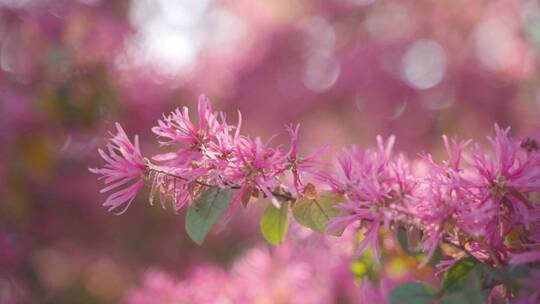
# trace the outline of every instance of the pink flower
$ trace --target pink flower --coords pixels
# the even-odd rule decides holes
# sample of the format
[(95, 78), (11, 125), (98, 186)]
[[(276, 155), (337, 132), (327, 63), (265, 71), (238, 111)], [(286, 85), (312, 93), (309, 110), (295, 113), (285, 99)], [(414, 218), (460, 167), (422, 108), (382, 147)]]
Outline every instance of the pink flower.
[(160, 145), (167, 146), (177, 144), (186, 144), (192, 146), (203, 145), (213, 138), (220, 126), (207, 99), (203, 93), (199, 98), (198, 105), (198, 111), (199, 125), (197, 130), (189, 117), (189, 111), (187, 107), (183, 107), (181, 112), (179, 108), (167, 116), (164, 115), (163, 120), (158, 120), (158, 126), (151, 128), (154, 133), (164, 140), (160, 141)]
[(200, 266), (188, 274), (186, 279), (178, 281), (163, 271), (152, 269), (147, 271), (144, 277), (143, 286), (137, 289), (132, 290), (127, 298), (126, 303), (133, 304), (157, 304), (180, 303), (198, 303), (202, 304), (225, 303), (237, 303), (236, 299), (238, 292), (228, 276), (229, 275), (219, 268), (214, 266)]
[[(165, 303), (289, 303), (301, 304), (333, 303), (340, 299), (345, 299), (355, 303), (358, 296), (358, 289), (350, 284), (352, 279), (349, 275), (343, 276), (342, 271), (348, 271), (348, 259), (340, 260), (336, 248), (330, 245), (329, 241), (316, 237), (317, 241), (310, 246), (294, 246), (288, 243), (270, 250), (264, 245), (253, 247), (235, 261), (227, 272), (216, 266), (197, 266), (186, 274), (181, 280), (176, 280), (164, 272), (152, 270), (146, 273), (141, 287), (131, 290), (128, 294), (126, 303), (134, 304)], [(344, 287), (350, 287), (355, 288), (344, 294)], [(334, 254), (337, 259), (328, 260), (329, 254)], [(336, 244), (342, 244), (344, 240), (335, 240)]]
[(495, 125), (495, 137), (489, 139), (493, 151), (485, 151), (476, 144), (471, 151), (465, 150), (470, 141), (463, 142), (451, 141), (443, 137), (449, 159), (437, 165), (428, 153), (422, 156), (430, 169), (421, 180), (421, 184), (409, 205), (410, 212), (418, 218), (427, 236), (422, 248), (432, 251), (443, 237), (454, 239), (459, 235), (468, 235), (467, 242), (476, 258), (498, 264), (510, 255), (515, 262), (524, 259), (532, 258), (533, 254), (522, 249), (518, 252), (505, 244), (506, 237), (517, 227), (523, 227), (530, 230), (529, 244), (522, 244), (526, 248), (537, 246), (539, 241), (530, 225), (540, 219), (540, 205), (532, 201), (529, 194), (538, 191), (540, 180), (539, 153), (534, 149), (523, 149), (523, 144), (511, 138), (509, 134), (510, 128), (504, 130)]
[(224, 115), (222, 115), (223, 127), (217, 132), (214, 140), (208, 143), (205, 153), (205, 166), (212, 169), (208, 173), (208, 180), (212, 183), (224, 187), (230, 181), (227, 181), (227, 175), (232, 173), (231, 164), (232, 164), (238, 161), (237, 148), (241, 140), (246, 140), (240, 133), (242, 121), (242, 117), (240, 112), (238, 112), (238, 121), (236, 126), (227, 125)]
[(234, 205), (239, 202), (244, 192), (251, 187), (258, 189), (268, 197), (277, 208), (280, 204), (271, 191), (280, 184), (276, 178), (280, 174), (286, 170), (286, 164), (287, 156), (281, 146), (274, 148), (268, 147), (268, 143), (263, 144), (261, 139), (257, 137), (255, 140), (243, 137), (237, 142), (235, 158), (226, 171), (226, 179), (233, 184), (241, 187), (235, 194), (233, 198)]
[(512, 139), (510, 136), (510, 128), (502, 129), (495, 125), (495, 130), (496, 136), (493, 138), (488, 138), (494, 151), (493, 155), (484, 152), (477, 146), (475, 147), (472, 166), (476, 170), (477, 178), (473, 183), (486, 188), (491, 196), (500, 201), (504, 201), (507, 207), (511, 208), (510, 211), (515, 220), (527, 227), (530, 222), (540, 220), (537, 216), (532, 219), (530, 209), (538, 209), (539, 205), (530, 200), (527, 196), (531, 192), (540, 192), (540, 154), (538, 150), (530, 151), (522, 148), (520, 142)]
[(498, 216), (498, 205), (487, 196), (487, 190), (482, 187), (476, 187), (469, 179), (471, 174), (467, 168), (463, 166), (463, 154), (470, 141), (459, 142), (455, 140), (449, 141), (447, 137), (443, 136), (448, 159), (439, 164), (434, 162), (430, 154), (420, 154), (427, 167), (427, 171), (423, 172), (424, 176), (420, 179), (420, 183), (413, 198), (408, 205), (409, 212), (416, 217), (426, 236), (421, 248), (428, 252), (421, 266), (425, 265), (435, 251), (443, 237), (451, 237), (463, 232), (473, 237), (485, 237), (487, 233), (492, 231), (490, 224)]
[[(515, 227), (521, 226), (531, 230), (531, 224), (537, 223), (540, 219), (540, 205), (531, 199), (530, 193), (540, 193), (540, 152), (532, 146), (524, 147), (522, 142), (513, 139), (510, 135), (510, 128), (502, 129), (495, 125), (495, 138), (488, 138), (493, 149), (493, 154), (483, 152), (477, 145), (473, 152), (472, 166), (476, 174), (470, 183), (475, 186), (483, 188), (489, 201), (495, 202), (500, 210), (500, 216), (492, 221), (490, 233), (487, 237), (488, 241), (505, 256), (513, 250), (504, 246), (504, 240), (508, 234), (512, 232)], [(533, 237), (534, 244), (524, 244), (528, 247), (540, 245)]]
[(316, 150), (307, 157), (299, 157), (297, 149), (298, 143), (298, 131), (300, 126), (299, 124), (294, 128), (291, 126), (287, 126), (287, 131), (289, 132), (290, 140), (290, 149), (288, 153), (288, 166), (290, 169), (293, 176), (293, 186), (297, 193), (302, 193), (303, 189), (302, 188), (303, 184), (302, 179), (302, 174), (316, 174), (315, 166), (322, 164), (316, 160), (324, 150), (325, 148), (320, 148)]
[(106, 187), (100, 190), (101, 193), (115, 191), (107, 197), (103, 205), (109, 208), (109, 212), (124, 206), (117, 214), (122, 214), (127, 210), (137, 193), (144, 185), (144, 177), (146, 169), (145, 163), (140, 151), (138, 136), (135, 136), (133, 146), (120, 124), (116, 123), (117, 133), (110, 138), (107, 147), (108, 154), (101, 149), (98, 150), (99, 154), (107, 163), (103, 168), (89, 168), (90, 172), (101, 175), (99, 179), (104, 179)]
[(242, 286), (240, 296), (236, 303), (296, 303), (301, 304), (332, 303), (334, 299), (333, 272), (336, 263), (325, 259), (327, 251), (321, 246), (316, 247), (317, 251), (299, 247), (295, 248), (286, 244), (271, 251), (263, 247), (250, 249), (245, 255), (235, 262), (231, 270), (231, 277), (234, 281), (236, 286)]
[(361, 254), (370, 246), (373, 250), (375, 259), (379, 260), (379, 231), (383, 224), (388, 226), (391, 221), (404, 216), (400, 212), (404, 210), (403, 201), (411, 195), (415, 187), (415, 183), (409, 171), (408, 163), (404, 156), (393, 157), (392, 150), (395, 138), (391, 136), (385, 143), (380, 136), (377, 138), (378, 148), (362, 151), (356, 145), (338, 156), (339, 175), (335, 177), (324, 173), (319, 173), (318, 177), (328, 184), (334, 192), (346, 195), (348, 202), (339, 205), (346, 213), (333, 219), (329, 223), (329, 230), (335, 230), (356, 222), (360, 223), (359, 228), (365, 230), (365, 238), (359, 246), (357, 253)]
[(163, 146), (167, 146), (180, 145), (180, 149), (176, 152), (157, 155), (152, 158), (159, 161), (172, 161), (176, 164), (187, 164), (194, 160), (199, 160), (204, 152), (209, 142), (215, 139), (217, 133), (225, 127), (225, 124), (220, 124), (217, 118), (217, 114), (213, 112), (207, 98), (203, 94), (199, 96), (198, 107), (198, 117), (199, 121), (198, 128), (192, 123), (189, 115), (189, 111), (187, 107), (183, 107), (181, 112), (179, 108), (167, 116), (163, 115), (163, 120), (158, 120), (158, 126), (152, 128), (152, 131), (162, 139), (159, 143)]

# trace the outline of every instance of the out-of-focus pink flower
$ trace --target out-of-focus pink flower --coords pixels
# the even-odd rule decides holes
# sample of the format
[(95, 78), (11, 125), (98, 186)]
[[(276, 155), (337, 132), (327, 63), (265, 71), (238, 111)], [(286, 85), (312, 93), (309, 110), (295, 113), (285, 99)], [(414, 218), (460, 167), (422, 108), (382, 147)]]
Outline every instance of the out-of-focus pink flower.
[(140, 150), (138, 136), (136, 135), (134, 139), (134, 144), (132, 144), (120, 124), (116, 122), (117, 134), (110, 137), (106, 152), (100, 149), (98, 151), (101, 157), (107, 162), (103, 168), (89, 168), (90, 172), (100, 175), (100, 179), (104, 179), (105, 186), (100, 192), (102, 193), (110, 191), (115, 191), (109, 195), (103, 205), (109, 208), (109, 212), (124, 206), (117, 214), (121, 214), (125, 212), (131, 204), (137, 193), (144, 186), (144, 177), (146, 166)]
[(308, 253), (301, 248), (286, 245), (279, 248), (272, 253), (266, 248), (254, 248), (236, 262), (232, 269), (231, 274), (237, 286), (244, 286), (240, 295), (239, 303), (258, 303), (262, 302), (277, 303), (295, 303), (302, 304), (331, 303), (335, 296), (332, 284), (333, 270), (335, 263), (328, 263), (324, 265), (316, 262), (324, 256), (320, 253)]
[(216, 267), (210, 266), (200, 266), (188, 275), (186, 279), (179, 282), (164, 272), (153, 269), (149, 270), (145, 275), (143, 284), (143, 288), (133, 290), (129, 295), (126, 303), (133, 304), (163, 304), (174, 303), (229, 304), (238, 303), (235, 300), (238, 289), (231, 282), (224, 271)]
[[(242, 304), (257, 303), (285, 303), (304, 304), (333, 303), (337, 299), (349, 299), (349, 295), (340, 294), (339, 280), (336, 276), (343, 265), (349, 265), (340, 263), (338, 254), (333, 256), (337, 259), (328, 260), (328, 255), (335, 251), (335, 247), (328, 248), (328, 242), (319, 239), (319, 242), (308, 248), (298, 247), (291, 244), (286, 244), (270, 251), (267, 247), (263, 246), (253, 248), (237, 259), (228, 272), (214, 266), (198, 266), (181, 280), (175, 280), (163, 272), (152, 270), (147, 272), (141, 287), (133, 290), (129, 293), (126, 303), (132, 304), (196, 303), (238, 303)], [(355, 300), (359, 295), (353, 294)], [(356, 294), (362, 291), (355, 289)], [(351, 276), (346, 279), (351, 280)]]

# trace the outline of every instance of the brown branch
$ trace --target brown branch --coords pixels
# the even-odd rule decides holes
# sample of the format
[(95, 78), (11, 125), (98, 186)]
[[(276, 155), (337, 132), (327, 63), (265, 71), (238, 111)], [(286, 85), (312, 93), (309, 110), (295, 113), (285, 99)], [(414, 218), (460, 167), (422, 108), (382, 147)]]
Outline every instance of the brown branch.
[(484, 262), (477, 258), (464, 246), (460, 244), (456, 244), (443, 237), (442, 240), (442, 242), (451, 246), (457, 249), (462, 251), (467, 255), (479, 263), (485, 264)]
[[(447, 244), (463, 252), (470, 257), (476, 261), (480, 263), (485, 264), (485, 262), (478, 259), (464, 246), (460, 244), (456, 244), (448, 240), (447, 240), (444, 235), (441, 239), (443, 243)], [(163, 174), (171, 177), (186, 181), (189, 181), (189, 179), (179, 175), (165, 171), (154, 168), (150, 162), (147, 166), (148, 170)], [(293, 202), (296, 201), (296, 198), (286, 191), (285, 193), (274, 191), (269, 191), (275, 196), (284, 199), (284, 200)], [(497, 268), (502, 267), (501, 261), (497, 258), (496, 254), (488, 245), (486, 249), (494, 263)], [(390, 207), (389, 210), (405, 215), (406, 218), (412, 217), (413, 215), (405, 211)], [(195, 180), (191, 181), (199, 185), (207, 187), (214, 187), (218, 185), (209, 184), (203, 181)], [(224, 185), (231, 189), (236, 190), (242, 188), (238, 185), (234, 185), (226, 184)], [(416, 225), (411, 221), (406, 221), (410, 224)], [(322, 209), (317, 203), (318, 207)]]
[[(162, 174), (178, 179), (186, 181), (190, 181), (190, 180), (182, 176), (172, 173), (154, 168), (151, 164), (147, 164), (147, 170)], [(285, 193), (273, 191), (269, 189), (268, 189), (272, 195), (273, 195), (284, 200), (293, 202), (297, 199), (289, 193), (287, 192)], [(200, 180), (195, 180), (191, 182), (193, 182), (199, 185), (207, 187), (215, 187), (218, 185), (212, 185)], [(236, 185), (225, 184), (225, 186), (226, 186), (231, 189), (236, 190), (241, 188), (240, 186)]]
[(499, 257), (498, 255), (489, 244), (486, 243), (484, 239), (480, 238), (477, 238), (476, 241), (482, 245), (486, 250), (491, 259), (494, 263), (496, 267), (497, 268), (501, 268), (503, 267), (502, 263), (499, 259)]

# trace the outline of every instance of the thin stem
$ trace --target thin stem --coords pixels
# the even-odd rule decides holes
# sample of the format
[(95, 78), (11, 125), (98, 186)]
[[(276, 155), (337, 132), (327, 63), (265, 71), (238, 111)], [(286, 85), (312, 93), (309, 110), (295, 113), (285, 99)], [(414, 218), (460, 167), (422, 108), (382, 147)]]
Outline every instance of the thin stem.
[(443, 237), (442, 240), (442, 242), (462, 251), (477, 262), (480, 263), (485, 264), (485, 263), (477, 258), (464, 246), (460, 244), (456, 244), (450, 241)]
[(477, 238), (476, 241), (478, 241), (486, 250), (488, 254), (493, 261), (497, 269), (498, 268), (502, 268), (503, 266), (500, 260), (498, 255), (489, 244), (486, 243), (484, 239), (480, 238)]
[[(186, 181), (189, 181), (189, 179), (179, 175), (165, 171), (154, 168), (155, 167), (148, 166), (148, 170), (151, 171), (158, 173), (164, 174), (164, 175), (172, 177), (178, 179)], [(197, 180), (196, 180), (192, 182), (194, 182), (202, 186), (211, 187), (213, 187), (213, 185)], [(239, 187), (235, 187), (237, 188), (232, 188), (235, 189), (239, 189)]]
[[(479, 263), (486, 264), (477, 258), (464, 246), (460, 244), (456, 244), (450, 241), (443, 237), (442, 242), (460, 250), (473, 259)], [(147, 165), (148, 170), (182, 180), (189, 181), (189, 179), (179, 175), (169, 172), (157, 169), (149, 162)], [(478, 241), (485, 246), (488, 253), (497, 268), (503, 267), (496, 254), (491, 247), (484, 242)], [(272, 195), (283, 199), (290, 202), (296, 201), (296, 198), (289, 193), (285, 192), (285, 193), (274, 191), (269, 190)], [(413, 215), (406, 211), (395, 208), (390, 207), (389, 210), (403, 214), (406, 217), (412, 217)], [(199, 185), (207, 187), (212, 187), (217, 186), (199, 180), (195, 180), (191, 181)], [(236, 185), (225, 184), (228, 188), (237, 190), (241, 188), (240, 186)]]
[[(189, 181), (189, 179), (179, 175), (165, 171), (154, 168), (150, 162), (147, 166), (148, 170), (151, 171), (169, 176), (175, 178), (180, 179), (185, 181)], [(290, 202), (296, 201), (296, 198), (289, 193), (285, 193), (273, 191), (269, 189), (268, 189), (272, 195), (283, 199), (287, 201), (292, 201)], [(202, 186), (209, 187), (213, 187), (217, 185), (212, 185), (200, 180), (194, 180), (193, 182)], [(236, 185), (225, 184), (228, 188), (236, 190), (241, 188), (240, 186)]]

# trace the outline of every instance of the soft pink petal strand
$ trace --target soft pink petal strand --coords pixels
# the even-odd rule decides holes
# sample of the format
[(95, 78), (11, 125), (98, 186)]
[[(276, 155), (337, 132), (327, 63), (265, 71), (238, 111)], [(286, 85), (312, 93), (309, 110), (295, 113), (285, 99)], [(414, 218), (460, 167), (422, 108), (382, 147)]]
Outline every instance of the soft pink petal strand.
[(97, 150), (106, 163), (103, 168), (89, 168), (90, 172), (100, 175), (99, 179), (104, 179), (105, 187), (99, 192), (103, 193), (113, 191), (106, 199), (103, 205), (108, 208), (109, 211), (113, 211), (117, 214), (123, 214), (131, 204), (140, 189), (144, 186), (144, 182), (143, 178), (146, 168), (140, 149), (137, 135), (134, 140), (135, 144), (130, 141), (120, 124), (116, 123), (117, 134), (111, 134), (106, 147), (107, 153), (101, 149)]

